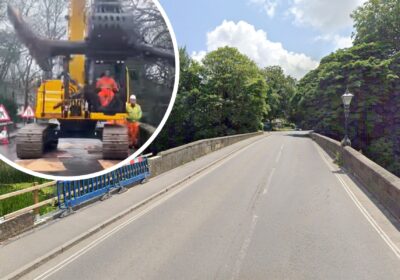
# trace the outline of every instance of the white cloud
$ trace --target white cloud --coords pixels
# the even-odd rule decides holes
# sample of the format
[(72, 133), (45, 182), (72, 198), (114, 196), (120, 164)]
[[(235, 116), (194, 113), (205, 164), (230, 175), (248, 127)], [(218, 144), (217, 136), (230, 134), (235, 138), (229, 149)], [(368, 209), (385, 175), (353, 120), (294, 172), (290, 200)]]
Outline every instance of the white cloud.
[[(258, 30), (252, 25), (244, 21), (240, 21), (237, 23), (230, 21), (224, 21), (221, 25), (217, 27), (212, 31), (207, 34), (207, 49), (209, 52), (225, 46), (237, 47), (239, 51), (253, 59), (259, 66), (263, 67), (277, 65), (281, 66), (287, 74), (300, 79), (302, 77), (311, 70), (316, 68), (320, 64), (304, 54), (291, 52), (287, 50), (279, 43), (268, 40), (267, 33), (262, 30)], [(194, 54), (198, 57), (201, 52)]]
[(251, 4), (259, 5), (268, 16), (272, 18), (275, 16), (276, 9), (278, 4), (277, 0), (249, 0), (247, 1)]
[(336, 1), (328, 0), (292, 0), (289, 12), (294, 18), (294, 22), (299, 25), (310, 26), (322, 31), (331, 33), (346, 28), (351, 27), (353, 23), (350, 16), (353, 11), (367, 0), (334, 0)]
[(353, 46), (353, 42), (351, 37), (350, 36), (346, 37), (347, 36), (342, 36), (335, 34), (329, 34), (325, 35), (316, 37), (316, 41), (321, 41), (328, 42), (333, 44), (335, 49), (339, 49), (348, 48)]
[(198, 51), (200, 52), (193, 51), (191, 57), (196, 61), (201, 62), (203, 60), (207, 53), (206, 51)]

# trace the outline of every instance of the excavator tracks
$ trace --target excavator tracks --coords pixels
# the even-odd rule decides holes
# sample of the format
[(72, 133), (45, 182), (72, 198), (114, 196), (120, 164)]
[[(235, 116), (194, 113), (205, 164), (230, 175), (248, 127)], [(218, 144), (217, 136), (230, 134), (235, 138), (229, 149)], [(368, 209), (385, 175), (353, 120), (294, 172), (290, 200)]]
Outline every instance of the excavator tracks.
[(58, 141), (54, 133), (55, 125), (47, 124), (29, 124), (22, 128), (17, 135), (16, 140), (16, 150), (18, 158), (23, 159), (35, 159), (42, 158), (44, 151), (48, 148), (54, 148), (55, 145), (57, 145)]
[(125, 159), (129, 157), (129, 139), (128, 132), (127, 128), (123, 126), (113, 125), (106, 125), (103, 130), (103, 159), (116, 160), (121, 160)]

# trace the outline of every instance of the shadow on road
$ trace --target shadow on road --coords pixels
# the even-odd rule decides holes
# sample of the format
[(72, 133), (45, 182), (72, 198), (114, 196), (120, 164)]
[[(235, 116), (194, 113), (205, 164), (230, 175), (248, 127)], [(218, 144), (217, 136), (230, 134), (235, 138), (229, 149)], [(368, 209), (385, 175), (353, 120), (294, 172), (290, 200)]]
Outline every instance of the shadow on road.
[(371, 194), (357, 178), (352, 174), (344, 169), (340, 170), (344, 173), (342, 174), (347, 174), (357, 185), (362, 192), (368, 197), (370, 201), (372, 201), (375, 205), (385, 216), (398, 231), (400, 231), (400, 220), (394, 217), (378, 200), (375, 196)]
[[(348, 175), (356, 184), (359, 188), (369, 199), (385, 216), (398, 231), (400, 231), (400, 220), (396, 218), (380, 203), (376, 197), (371, 194), (368, 190), (352, 173), (348, 171), (344, 168), (340, 167), (340, 169), (332, 172), (334, 174)], [(310, 131), (302, 132), (294, 131), (286, 134), (285, 135), (285, 136), (301, 138), (310, 138)], [(335, 160), (331, 157), (329, 158), (333, 161)], [(335, 166), (337, 166), (338, 165), (334, 162)]]
[(343, 168), (340, 168), (340, 170), (332, 171), (333, 174), (340, 174), (349, 176), (356, 184), (357, 186), (369, 199), (385, 216), (398, 231), (400, 231), (400, 221), (396, 218), (380, 203), (376, 197), (372, 195), (356, 177), (350, 172)]
[(342, 175), (347, 173), (345, 171), (341, 169), (342, 170), (334, 171), (331, 173), (338, 174), (342, 174)]
[(293, 137), (306, 138), (310, 138), (310, 133), (308, 132), (303, 133), (299, 132), (291, 132), (284, 135), (286, 136)]

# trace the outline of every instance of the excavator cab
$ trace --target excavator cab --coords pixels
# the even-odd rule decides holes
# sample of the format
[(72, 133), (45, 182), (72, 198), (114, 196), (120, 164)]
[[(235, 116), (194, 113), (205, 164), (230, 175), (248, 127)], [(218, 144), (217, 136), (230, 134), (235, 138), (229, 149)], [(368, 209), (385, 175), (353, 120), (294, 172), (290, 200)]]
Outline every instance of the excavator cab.
[[(97, 113), (102, 113), (109, 116), (126, 113), (125, 108), (125, 104), (128, 99), (129, 93), (128, 82), (129, 77), (127, 68), (123, 60), (112, 61), (96, 60), (89, 60), (87, 66), (89, 71), (86, 71), (87, 75), (86, 79), (87, 83), (85, 90), (85, 96), (88, 101), (90, 112)], [(104, 75), (106, 71), (110, 72), (111, 76), (115, 81), (118, 87), (118, 89), (109, 105), (105, 107), (101, 106), (99, 99), (99, 90), (96, 86), (98, 80)]]

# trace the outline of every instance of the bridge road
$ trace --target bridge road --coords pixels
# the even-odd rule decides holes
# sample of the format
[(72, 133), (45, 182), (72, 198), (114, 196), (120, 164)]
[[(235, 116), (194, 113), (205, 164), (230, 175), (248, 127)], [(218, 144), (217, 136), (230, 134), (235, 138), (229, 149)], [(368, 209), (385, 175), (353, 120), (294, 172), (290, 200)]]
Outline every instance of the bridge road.
[[(337, 279), (400, 279), (399, 232), (382, 215), (368, 199), (362, 203), (367, 210), (380, 217), (378, 222), (389, 238), (387, 242), (360, 210), (336, 176), (346, 176), (333, 170), (311, 139), (288, 134), (276, 134), (257, 141), (201, 174), (139, 213), (134, 213), (122, 223), (79, 245), (71, 252), (66, 252), (29, 274), (25, 279)], [(350, 190), (354, 187), (348, 178), (344, 178)], [(359, 197), (364, 194), (360, 192), (354, 196)]]

